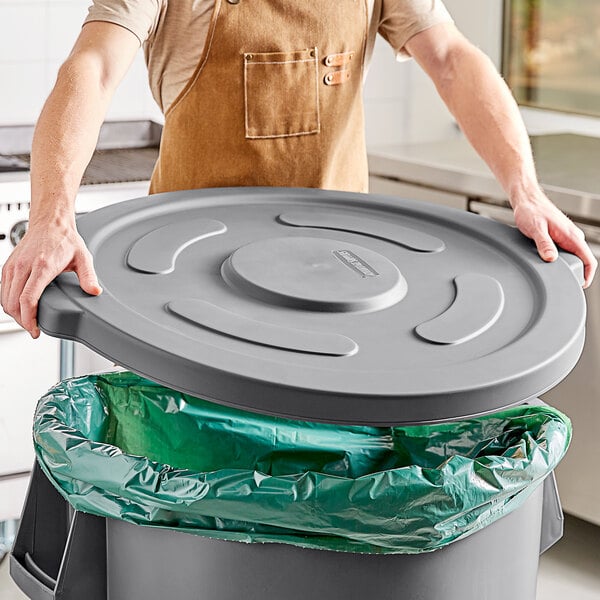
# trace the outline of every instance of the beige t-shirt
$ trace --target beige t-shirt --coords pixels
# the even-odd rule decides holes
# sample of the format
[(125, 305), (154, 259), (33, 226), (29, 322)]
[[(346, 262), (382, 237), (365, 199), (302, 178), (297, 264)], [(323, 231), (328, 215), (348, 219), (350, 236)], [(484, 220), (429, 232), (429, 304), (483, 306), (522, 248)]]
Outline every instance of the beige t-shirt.
[[(93, 0), (86, 22), (103, 21), (117, 24), (131, 31), (143, 43), (149, 74), (150, 86), (155, 99), (165, 113), (192, 75), (199, 60), (204, 46), (214, 5), (214, 0), (133, 0)], [(409, 56), (404, 48), (407, 41), (416, 34), (434, 25), (452, 20), (442, 0), (367, 0), (370, 14), (367, 53), (367, 66), (371, 56), (376, 34), (380, 33), (392, 47), (400, 60)]]

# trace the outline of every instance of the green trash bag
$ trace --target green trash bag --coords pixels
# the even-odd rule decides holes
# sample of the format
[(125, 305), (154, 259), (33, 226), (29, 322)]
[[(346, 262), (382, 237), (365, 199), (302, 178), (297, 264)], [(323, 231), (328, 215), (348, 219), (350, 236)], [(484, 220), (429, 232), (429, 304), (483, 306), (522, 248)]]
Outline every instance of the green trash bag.
[(164, 527), (215, 538), (248, 542), (280, 542), (309, 548), (372, 553), (418, 553), (434, 550), (476, 532), (520, 506), (562, 459), (571, 437), (570, 421), (557, 410), (543, 406), (522, 406), (478, 418), (443, 424), (406, 427), (343, 426), (299, 421), (261, 415), (221, 406), (177, 392), (125, 371), (65, 380), (47, 393), (38, 403), (34, 425), (35, 448), (41, 467), (65, 499), (77, 510), (142, 525)]

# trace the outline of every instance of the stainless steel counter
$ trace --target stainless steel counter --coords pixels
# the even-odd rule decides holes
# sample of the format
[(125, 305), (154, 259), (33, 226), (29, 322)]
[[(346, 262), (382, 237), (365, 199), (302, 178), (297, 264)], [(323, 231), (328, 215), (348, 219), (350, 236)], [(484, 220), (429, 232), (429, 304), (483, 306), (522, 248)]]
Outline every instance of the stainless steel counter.
[[(450, 141), (416, 145), (402, 145), (374, 148), (369, 152), (372, 188), (379, 192), (422, 199), (477, 213), (508, 223), (512, 222), (513, 212), (502, 205), (508, 205), (507, 198), (487, 166), (462, 137)], [(600, 346), (600, 275), (586, 292), (588, 311), (586, 342), (583, 354), (577, 366), (566, 380), (542, 397), (545, 401), (567, 413), (573, 422), (574, 434), (569, 452), (556, 471), (564, 509), (574, 515), (600, 525), (600, 480), (592, 475), (600, 461), (600, 440), (597, 433), (597, 424), (600, 420), (600, 406), (598, 402)], [(532, 145), (540, 180), (549, 197), (583, 229), (595, 255), (600, 258), (600, 139), (567, 134), (533, 137)]]
[[(483, 198), (503, 203), (507, 203), (507, 197), (487, 166), (462, 136), (448, 141), (420, 144), (373, 147), (369, 151), (369, 165), (371, 175), (398, 180), (410, 184), (464, 195), (476, 199)], [(585, 220), (600, 221), (600, 138), (589, 137), (571, 134), (557, 134), (532, 137), (532, 145), (540, 180), (547, 194), (561, 209), (572, 217)]]

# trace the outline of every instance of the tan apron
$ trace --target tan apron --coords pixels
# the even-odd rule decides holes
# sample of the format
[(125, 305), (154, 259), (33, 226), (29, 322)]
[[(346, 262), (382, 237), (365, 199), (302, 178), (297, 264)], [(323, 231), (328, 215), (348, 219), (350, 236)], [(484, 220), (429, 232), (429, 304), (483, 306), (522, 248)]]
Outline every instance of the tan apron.
[(368, 26), (367, 0), (215, 0), (215, 6), (204, 50), (194, 75), (167, 112), (159, 158), (152, 177), (151, 193), (205, 187), (248, 186), (276, 186), (309, 187), (353, 191), (367, 191), (368, 179), (362, 97), (362, 74)]

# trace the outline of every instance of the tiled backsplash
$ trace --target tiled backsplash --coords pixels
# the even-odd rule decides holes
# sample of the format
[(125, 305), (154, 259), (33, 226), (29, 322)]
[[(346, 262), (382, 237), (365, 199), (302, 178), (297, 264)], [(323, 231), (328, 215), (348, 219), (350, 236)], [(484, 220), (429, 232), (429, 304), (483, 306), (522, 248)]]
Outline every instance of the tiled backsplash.
[[(67, 56), (77, 37), (91, 0), (0, 0), (0, 125), (33, 123), (37, 118), (44, 102), (54, 84), (58, 69)], [(107, 119), (133, 119), (156, 118), (160, 113), (151, 96), (146, 83), (147, 77), (141, 50), (118, 90), (108, 112)]]
[(439, 98), (431, 81), (427, 78), (414, 61), (397, 62), (392, 49), (382, 38), (378, 36), (370, 69), (366, 80), (364, 96), (367, 146), (404, 142), (436, 140), (453, 134), (453, 121), (447, 110)]
[[(424, 142), (448, 138), (456, 133), (454, 120), (438, 95), (433, 84), (414, 61), (396, 63), (393, 51), (382, 39), (378, 38), (369, 75), (367, 79), (365, 90), (366, 132), (368, 145), (408, 142)], [(500, 64), (502, 0), (485, 0), (481, 3), (470, 0), (443, 0), (462, 32), (492, 58), (496, 65)]]

